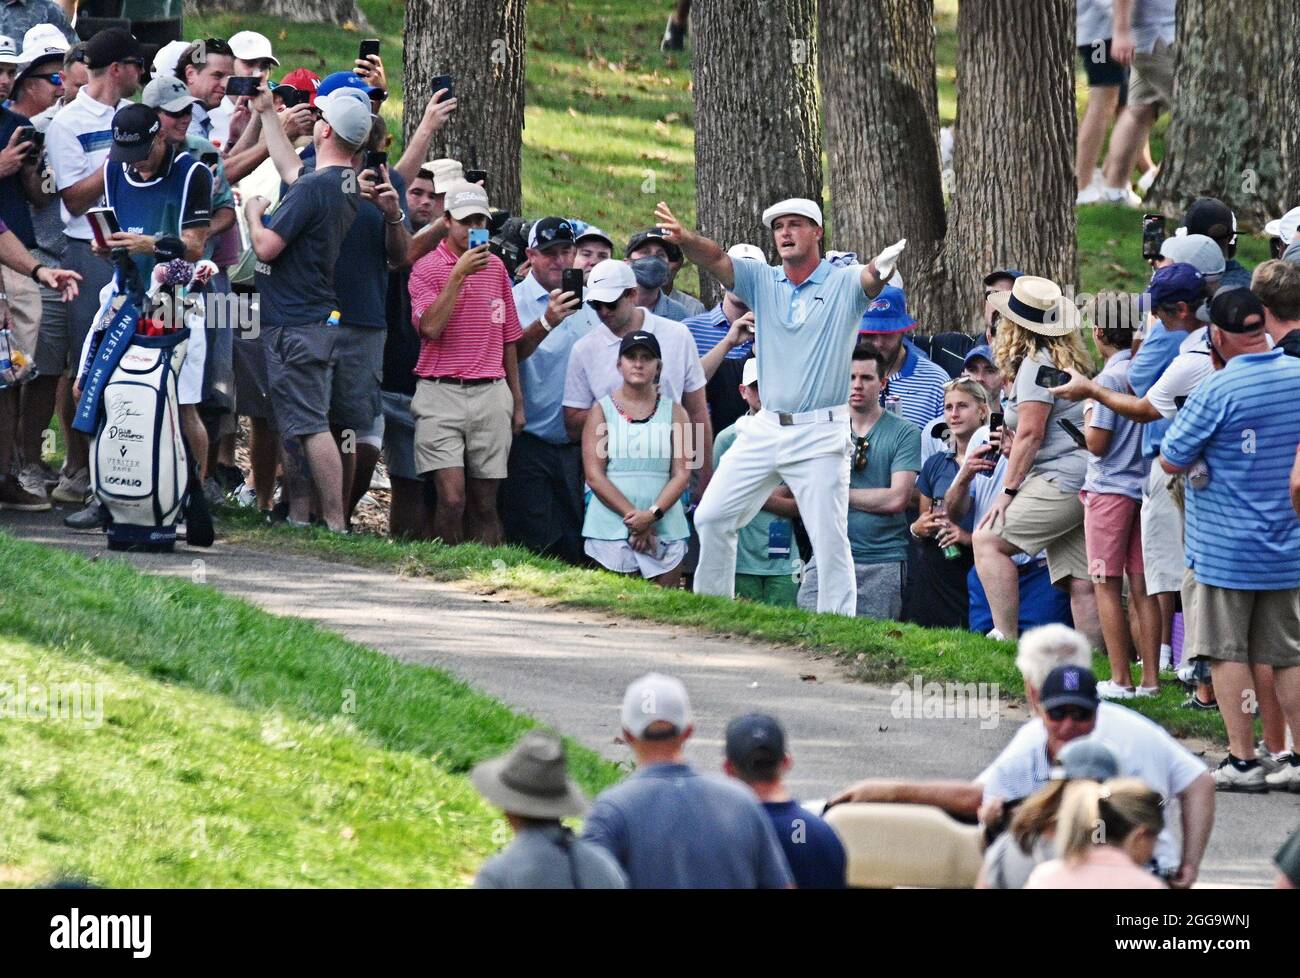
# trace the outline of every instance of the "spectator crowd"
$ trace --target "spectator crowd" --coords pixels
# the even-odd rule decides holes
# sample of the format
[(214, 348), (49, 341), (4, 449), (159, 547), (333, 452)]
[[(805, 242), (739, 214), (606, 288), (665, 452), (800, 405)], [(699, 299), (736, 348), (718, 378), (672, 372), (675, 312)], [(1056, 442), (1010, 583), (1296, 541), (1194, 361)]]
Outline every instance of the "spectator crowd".
[[(1020, 644), (1035, 719), (977, 780), (910, 793), (963, 816), (1025, 800), (984, 822), (1010, 826), (986, 876), (1033, 886), (1086, 885), (1091, 878), (1191, 885), (1212, 823), (1213, 790), (1300, 790), (1300, 399), (1300, 207), (1273, 224), (1280, 257), (1248, 270), (1237, 259), (1237, 218), (1220, 200), (1199, 197), (1160, 244), (1147, 290), (1073, 301), (1059, 283), (1012, 268), (988, 269), (980, 334), (914, 332), (896, 242), (863, 264), (854, 253), (824, 251), (821, 206), (800, 197), (772, 203), (762, 215), (770, 241), (711, 242), (660, 204), (649, 227), (615, 235), (570, 214), (518, 221), (492, 207), (492, 175), (428, 151), (458, 104), (447, 89), (435, 92), (398, 161), (388, 161), (385, 63), (375, 54), (325, 76), (279, 61), (269, 39), (252, 31), (149, 49), (117, 27), (81, 41), (65, 21), (13, 25), (0, 16), (0, 509), (36, 511), (72, 504), (69, 527), (97, 530), (109, 519), (91, 484), (88, 439), (70, 426), (91, 350), (126, 286), (109, 255), (126, 253), (147, 282), (162, 238), (179, 238), (187, 261), (211, 263), (204, 326), (193, 330), (178, 389), (182, 426), (206, 496), (258, 509), (274, 521), (346, 532), (382, 461), (391, 489), (388, 531), (395, 537), (517, 544), (566, 561), (763, 604), (977, 631)], [(482, 873), (483, 885), (843, 885), (844, 853), (830, 828), (798, 807), (781, 785), (789, 761), (783, 728), (771, 716), (741, 716), (726, 731), (726, 772), (750, 789), (695, 776), (681, 753), (693, 729), (685, 690), (674, 679), (649, 675), (628, 691), (621, 723), (641, 770), (595, 801), (580, 840), (559, 823), (586, 805), (565, 774), (562, 745), (538, 733), (474, 775), (481, 791), (508, 812), (520, 838)], [(1134, 161), (1151, 178), (1146, 132), (1171, 93), (1174, 1), (1079, 2), (1079, 41), (1092, 95), (1079, 135), (1079, 202), (1131, 202)], [(1113, 702), (1153, 696), (1176, 666), (1191, 710), (1222, 710), (1231, 752), (1211, 777), (1159, 730)], [(678, 285), (689, 261), (722, 289), (711, 309)], [(41, 459), (49, 419), (56, 417), (66, 458), (58, 472)], [(1111, 755), (1070, 758), (1065, 745), (1094, 731)], [(1181, 800), (1182, 853), (1167, 833), (1171, 799)], [(1105, 170), (1092, 174), (1107, 124), (1119, 111)], [(235, 464), (240, 419), (247, 419), (249, 472)], [(1110, 678), (1098, 683), (1089, 671), (1094, 648), (1110, 658)], [(792, 819), (803, 820), (808, 847), (786, 845)], [(874, 800), (878, 787), (864, 782), (842, 800)], [(1109, 828), (1103, 847), (1088, 841), (1099, 818)], [(693, 846), (689, 860), (662, 857), (679, 844)], [(118, 229), (102, 231), (96, 219), (107, 206)]]

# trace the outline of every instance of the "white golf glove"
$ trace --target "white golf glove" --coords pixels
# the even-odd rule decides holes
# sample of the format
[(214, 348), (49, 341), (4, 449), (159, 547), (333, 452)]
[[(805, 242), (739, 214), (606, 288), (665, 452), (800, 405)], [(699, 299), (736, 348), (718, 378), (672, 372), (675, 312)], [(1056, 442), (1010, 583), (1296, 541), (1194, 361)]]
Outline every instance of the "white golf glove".
[(887, 280), (892, 276), (899, 257), (906, 248), (906, 239), (902, 239), (892, 245), (887, 247), (873, 260), (878, 276), (882, 281)]

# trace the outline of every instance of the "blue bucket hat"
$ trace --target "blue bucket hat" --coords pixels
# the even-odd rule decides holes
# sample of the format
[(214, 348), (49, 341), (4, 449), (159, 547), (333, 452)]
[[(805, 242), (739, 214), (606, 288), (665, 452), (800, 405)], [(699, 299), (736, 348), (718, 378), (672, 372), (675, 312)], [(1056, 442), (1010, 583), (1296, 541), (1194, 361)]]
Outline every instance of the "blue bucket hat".
[(879, 294), (872, 300), (863, 316), (859, 326), (859, 333), (885, 334), (905, 332), (915, 326), (916, 322), (907, 311), (904, 291), (894, 286), (885, 286)]

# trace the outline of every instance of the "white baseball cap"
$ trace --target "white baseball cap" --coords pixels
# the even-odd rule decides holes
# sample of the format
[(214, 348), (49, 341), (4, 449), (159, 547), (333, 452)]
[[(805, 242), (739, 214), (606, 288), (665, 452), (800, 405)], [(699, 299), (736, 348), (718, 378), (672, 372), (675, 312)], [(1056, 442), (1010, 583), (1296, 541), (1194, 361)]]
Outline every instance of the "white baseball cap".
[(486, 190), (478, 184), (461, 179), (452, 183), (446, 191), (444, 201), (444, 208), (452, 218), (462, 221), (475, 214), (490, 217), (489, 199)]
[(676, 678), (650, 672), (636, 680), (628, 686), (623, 699), (621, 718), (623, 729), (635, 737), (642, 738), (650, 724), (661, 721), (671, 724), (679, 735), (691, 724), (689, 700), (684, 685)]
[(766, 209), (762, 215), (762, 222), (770, 229), (778, 217), (789, 215), (803, 216), (815, 222), (819, 227), (823, 226), (823, 218), (820, 206), (814, 201), (804, 198), (791, 198), (779, 202)]
[(190, 43), (182, 40), (176, 40), (167, 43), (159, 49), (152, 62), (152, 73), (154, 77), (174, 75), (177, 66), (181, 55), (190, 47)]
[(757, 358), (751, 357), (743, 363), (742, 378), (742, 386), (749, 386), (758, 382)]
[(1268, 235), (1280, 238), (1284, 246), (1289, 246), (1300, 226), (1300, 207), (1296, 207), (1287, 212), (1282, 218), (1273, 220), (1267, 223), (1264, 229)]
[(616, 302), (628, 289), (636, 288), (636, 277), (630, 266), (624, 261), (611, 258), (597, 263), (591, 270), (585, 290), (585, 299), (608, 303)]
[(459, 161), (448, 158), (441, 158), (423, 164), (420, 169), (421, 174), (431, 180), (435, 194), (445, 194), (452, 184), (464, 180), (463, 167)]
[(273, 56), (271, 42), (263, 35), (253, 31), (241, 31), (229, 38), (228, 43), (235, 57), (241, 60), (250, 62), (264, 59), (268, 59), (278, 67), (280, 62)]
[(727, 255), (733, 259), (745, 259), (756, 260), (763, 264), (767, 264), (767, 257), (760, 247), (746, 243), (742, 243), (734, 245), (727, 250)]
[(10, 63), (15, 64), (19, 64), (18, 48), (14, 40), (8, 36), (0, 35), (0, 62)]

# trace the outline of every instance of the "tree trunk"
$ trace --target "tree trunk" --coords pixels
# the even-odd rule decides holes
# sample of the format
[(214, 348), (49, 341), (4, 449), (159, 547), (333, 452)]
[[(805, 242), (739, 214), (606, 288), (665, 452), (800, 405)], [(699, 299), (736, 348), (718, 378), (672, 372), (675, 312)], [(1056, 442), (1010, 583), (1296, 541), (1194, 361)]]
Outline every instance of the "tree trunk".
[[(926, 332), (974, 328), (981, 318), (984, 273), (996, 267), (1014, 267), (1051, 278), (1068, 288), (1075, 279), (1074, 157), (1076, 125), (1073, 70), (1074, 0), (963, 0), (959, 7), (957, 80), (959, 113), (952, 174), (939, 173), (932, 6), (927, 0), (822, 0), (822, 57), (837, 244), (866, 258), (900, 236), (909, 238), (901, 269), (908, 291), (909, 307)], [(952, 195), (945, 220), (943, 193)]]
[(1174, 108), (1159, 177), (1151, 192), (1152, 206), (1172, 217), (1180, 217), (1192, 199), (1202, 195), (1218, 197), (1234, 210), (1243, 229), (1256, 229), (1300, 201), (1300, 51), (1300, 5), (1293, 0), (1255, 0), (1246, 4), (1179, 3)]
[(460, 107), (432, 140), (430, 158), (449, 157), (460, 160), (465, 167), (488, 170), (487, 189), (493, 207), (521, 213), (521, 156), (524, 98), (525, 0), (407, 0), (404, 55), (405, 71), (404, 133), (409, 142), (433, 93), (430, 81), (439, 74), (451, 74)]
[[(771, 253), (771, 233), (761, 222), (761, 212), (773, 203), (793, 196), (822, 201), (821, 134), (816, 92), (816, 45), (815, 0), (711, 0), (692, 5), (690, 34), (693, 46), (697, 227), (725, 248), (738, 243), (752, 243)], [(710, 306), (718, 297), (717, 284), (701, 273), (702, 299)]]
[(908, 290), (909, 310), (925, 329), (943, 328), (958, 300), (943, 271), (941, 259), (947, 225), (938, 150), (938, 117), (932, 0), (821, 0), (819, 16), (821, 77), (824, 100), (835, 248), (855, 251), (864, 263), (884, 246), (905, 237), (909, 244), (899, 266)]
[(352, 23), (358, 28), (368, 27), (368, 21), (357, 5), (356, 0), (186, 0), (185, 9), (187, 14), (209, 15), (231, 13), (260, 14), (277, 17), (292, 22), (322, 22), (340, 24)]

